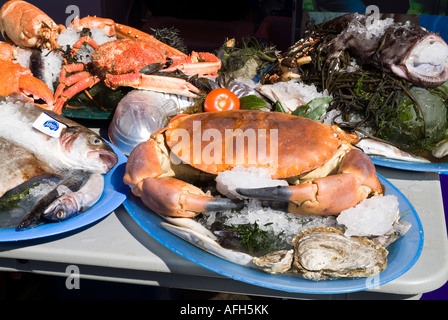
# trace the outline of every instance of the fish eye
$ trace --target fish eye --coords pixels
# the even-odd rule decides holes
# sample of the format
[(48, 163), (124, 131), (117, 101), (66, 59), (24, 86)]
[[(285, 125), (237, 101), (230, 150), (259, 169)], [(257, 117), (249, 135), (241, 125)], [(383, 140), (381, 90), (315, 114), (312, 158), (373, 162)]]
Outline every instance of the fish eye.
[(65, 214), (64, 210), (58, 210), (58, 212), (56, 214), (56, 218), (59, 219), (63, 219), (65, 215)]
[(93, 137), (90, 139), (90, 143), (93, 145), (100, 145), (102, 144), (102, 140), (100, 138), (96, 137)]

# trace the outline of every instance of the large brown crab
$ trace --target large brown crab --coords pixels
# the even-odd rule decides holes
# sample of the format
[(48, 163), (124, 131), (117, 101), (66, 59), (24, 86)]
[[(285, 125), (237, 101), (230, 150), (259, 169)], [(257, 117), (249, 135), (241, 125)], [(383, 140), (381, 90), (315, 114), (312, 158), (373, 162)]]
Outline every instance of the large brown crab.
[[(138, 145), (130, 154), (126, 167), (124, 182), (131, 187), (134, 194), (140, 197), (147, 207), (159, 214), (177, 217), (192, 217), (204, 211), (228, 209), (239, 205), (228, 198), (213, 198), (197, 187), (180, 179), (189, 178), (194, 173), (215, 175), (238, 165), (264, 167), (274, 179), (288, 179), (290, 186), (260, 188), (256, 189), (236, 189), (241, 194), (248, 197), (289, 202), (288, 210), (293, 213), (304, 214), (335, 215), (372, 195), (382, 194), (383, 190), (372, 162), (363, 152), (353, 147), (351, 143), (358, 141), (356, 135), (348, 134), (336, 126), (325, 125), (308, 119), (277, 112), (235, 110), (230, 111), (189, 115), (175, 118), (163, 129), (152, 136), (149, 140)], [(259, 132), (258, 139), (264, 139), (269, 148), (269, 157), (257, 157), (256, 163), (250, 163), (250, 149), (260, 147), (260, 140), (255, 144), (244, 138), (245, 134), (251, 130)], [(237, 150), (238, 140), (242, 138), (244, 142), (243, 150)], [(207, 154), (212, 154), (215, 161), (204, 161)], [(244, 153), (242, 162), (236, 159)], [(275, 138), (275, 144), (270, 143)]]

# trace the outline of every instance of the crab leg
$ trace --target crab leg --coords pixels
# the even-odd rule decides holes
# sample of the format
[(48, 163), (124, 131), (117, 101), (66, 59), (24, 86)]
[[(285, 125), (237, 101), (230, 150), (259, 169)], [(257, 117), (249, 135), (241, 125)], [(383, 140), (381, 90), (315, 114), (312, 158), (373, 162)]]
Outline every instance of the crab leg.
[(109, 36), (115, 36), (115, 23), (113, 20), (105, 18), (101, 18), (94, 16), (87, 16), (81, 19), (77, 17), (73, 20), (69, 28), (81, 31), (84, 27), (90, 29), (94, 28), (103, 30), (104, 35)]
[(153, 75), (147, 75), (139, 73), (130, 73), (132, 74), (114, 75), (106, 75), (105, 84), (114, 89), (115, 89), (121, 86), (129, 86), (138, 89), (152, 90), (157, 91), (171, 93), (194, 98), (198, 98), (199, 89), (185, 80), (178, 78), (169, 77)]
[(83, 36), (74, 44), (73, 44), (71, 52), (71, 56), (74, 57), (76, 53), (80, 50), (83, 44), (85, 43), (89, 45), (94, 49), (98, 49), (98, 45), (96, 41), (94, 40), (89, 36)]
[(207, 195), (200, 189), (191, 184), (172, 177), (174, 173), (167, 172), (171, 169), (164, 169), (167, 161), (155, 140), (150, 139), (147, 141), (139, 144), (131, 153), (128, 160), (124, 177), (124, 182), (131, 186), (132, 193), (140, 197), (145, 205), (152, 210), (159, 214), (167, 216), (188, 218), (193, 217), (202, 212), (208, 211), (227, 210), (237, 208), (242, 206), (243, 202), (224, 198), (216, 198)]
[(222, 64), (221, 60), (214, 55), (210, 53), (204, 52), (195, 52), (193, 51), (188, 57), (184, 58), (180, 61), (175, 60), (172, 66), (163, 70), (164, 71), (172, 71), (179, 70), (188, 75), (197, 75), (214, 74), (220, 69)]
[(373, 194), (378, 194), (382, 192), (382, 187), (376, 175), (375, 168), (373, 164), (363, 152), (357, 149), (353, 149), (347, 153), (337, 173), (337, 174), (315, 179), (299, 185), (248, 189), (238, 188), (237, 192), (244, 196), (267, 200), (286, 201), (290, 203), (288, 209), (291, 213), (302, 214), (325, 215), (337, 215), (342, 211), (358, 204), (359, 202)]
[[(90, 88), (100, 81), (99, 77), (90, 75), (90, 73), (84, 71), (84, 64), (81, 63), (77, 64), (66, 65), (62, 68), (59, 79), (60, 83), (55, 93), (55, 102), (54, 111), (60, 113), (65, 103), (71, 98), (78, 93), (86, 89)], [(67, 73), (75, 72), (77, 71), (82, 71), (66, 77)], [(69, 87), (68, 90), (64, 88)]]
[(141, 39), (146, 40), (152, 42), (159, 47), (169, 52), (169, 55), (178, 56), (186, 56), (186, 54), (177, 49), (174, 48), (156, 39), (155, 37), (144, 32), (126, 25), (115, 23), (115, 31), (117, 38), (122, 39), (130, 38), (131, 39)]
[(87, 16), (81, 19), (75, 18), (69, 28), (80, 30), (84, 28), (95, 28), (103, 30), (104, 34), (108, 36), (115, 36), (120, 39), (142, 39), (150, 41), (154, 43), (168, 52), (172, 55), (179, 56), (186, 56), (184, 53), (158, 40), (154, 37), (144, 32), (126, 25), (121, 24), (117, 23), (110, 19), (91, 16)]

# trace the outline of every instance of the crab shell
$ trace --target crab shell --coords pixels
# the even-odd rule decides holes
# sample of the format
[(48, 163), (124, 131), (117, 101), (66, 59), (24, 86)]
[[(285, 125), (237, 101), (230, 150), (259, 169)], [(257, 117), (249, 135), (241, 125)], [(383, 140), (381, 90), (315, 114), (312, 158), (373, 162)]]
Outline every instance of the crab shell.
[[(235, 189), (239, 194), (245, 197), (288, 202), (288, 210), (295, 214), (336, 215), (343, 210), (350, 208), (369, 196), (383, 194), (383, 189), (377, 177), (375, 167), (366, 154), (350, 145), (357, 140), (356, 135), (347, 134), (336, 126), (325, 125), (308, 119), (276, 112), (244, 110), (228, 111), (179, 116), (173, 119), (167, 127), (156, 133), (147, 141), (140, 144), (131, 152), (126, 167), (124, 181), (131, 189), (152, 210), (162, 215), (177, 217), (192, 217), (202, 212), (226, 210), (238, 207), (241, 203), (233, 203), (225, 198), (214, 198), (195, 186), (181, 179), (202, 178), (205, 172), (210, 176), (240, 165), (247, 167), (263, 167), (270, 173), (272, 178), (286, 178), (290, 186), (245, 189), (241, 188)], [(255, 160), (249, 156), (255, 149), (257, 156)], [(259, 151), (264, 148), (260, 142), (265, 142), (266, 148), (265, 153)], [(251, 139), (255, 134), (257, 141)]]
[(92, 56), (93, 60), (93, 65), (102, 78), (106, 78), (106, 74), (111, 74), (113, 75), (129, 73), (130, 71), (137, 72), (150, 63), (165, 63), (168, 52), (161, 50), (154, 44), (148, 41), (128, 39), (109, 41), (99, 47)]
[[(348, 134), (336, 126), (325, 125), (309, 119), (278, 112), (252, 111), (239, 110), (196, 114), (176, 118), (169, 123), (164, 132), (168, 147), (180, 158), (185, 162), (200, 170), (213, 174), (228, 170), (240, 164), (246, 167), (255, 166), (265, 168), (271, 175), (273, 179), (287, 178), (300, 175), (322, 166), (327, 163), (343, 150), (343, 154), (352, 148), (351, 143), (357, 142), (357, 136)], [(206, 149), (216, 141), (200, 141), (200, 150), (194, 149), (198, 146), (197, 136), (194, 131), (199, 129), (203, 132), (215, 132), (216, 137), (223, 137), (223, 150), (233, 146), (232, 158), (228, 158), (230, 153), (222, 152), (221, 161), (210, 163), (204, 159), (194, 162), (197, 150), (203, 156), (207, 155)], [(251, 163), (250, 149), (258, 147), (251, 144), (248, 138), (252, 134), (256, 134), (258, 143), (263, 139), (266, 143), (266, 158), (257, 157), (257, 163)], [(190, 152), (182, 154), (176, 151), (185, 149), (177, 147), (183, 142), (177, 137), (179, 130), (184, 130), (190, 133)], [(242, 139), (245, 134), (246, 139), (244, 145), (244, 150), (238, 149), (238, 139)], [(237, 160), (243, 150), (244, 161)], [(271, 146), (273, 150), (269, 150)]]

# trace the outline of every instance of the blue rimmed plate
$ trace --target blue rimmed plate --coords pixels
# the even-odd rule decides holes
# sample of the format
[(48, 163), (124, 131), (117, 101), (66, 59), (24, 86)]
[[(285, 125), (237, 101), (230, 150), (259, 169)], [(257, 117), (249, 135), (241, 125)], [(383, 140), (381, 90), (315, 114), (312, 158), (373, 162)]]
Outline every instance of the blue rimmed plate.
[(370, 156), (372, 162), (376, 165), (397, 169), (413, 171), (425, 172), (429, 172), (448, 173), (448, 163), (421, 163), (408, 161), (391, 159), (386, 157), (374, 156)]
[(0, 229), (0, 242), (16, 241), (23, 240), (28, 240), (46, 237), (63, 233), (75, 230), (79, 228), (84, 227), (105, 217), (123, 203), (129, 193), (129, 188), (123, 182), (123, 178), (127, 157), (117, 148), (110, 144), (114, 151), (118, 157), (117, 165), (104, 175), (104, 190), (102, 195), (98, 202), (88, 210), (76, 216), (65, 221), (45, 224), (29, 229), (18, 231), (13, 228), (6, 228)]
[(410, 269), (416, 262), (420, 256), (423, 246), (423, 229), (419, 217), (411, 204), (399, 190), (379, 174), (380, 182), (385, 186), (387, 195), (394, 195), (398, 198), (400, 212), (405, 215), (403, 219), (413, 224), (407, 234), (388, 247), (388, 267), (376, 277), (349, 279), (329, 280), (316, 282), (302, 279), (291, 274), (273, 275), (232, 263), (208, 253), (179, 238), (161, 227), (160, 223), (164, 220), (146, 208), (140, 199), (131, 194), (123, 204), (130, 215), (144, 231), (163, 245), (179, 255), (199, 265), (217, 273), (233, 279), (262, 287), (294, 293), (331, 294), (355, 292), (364, 290), (382, 285), (396, 279)]

